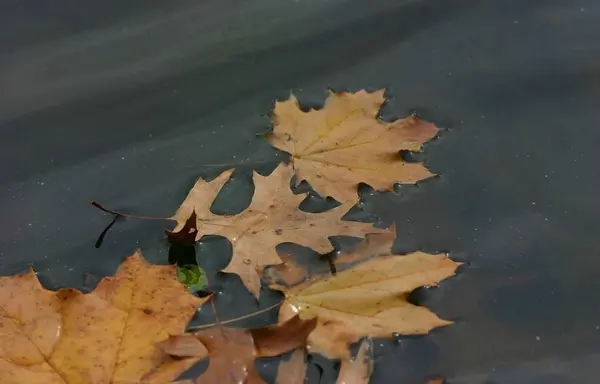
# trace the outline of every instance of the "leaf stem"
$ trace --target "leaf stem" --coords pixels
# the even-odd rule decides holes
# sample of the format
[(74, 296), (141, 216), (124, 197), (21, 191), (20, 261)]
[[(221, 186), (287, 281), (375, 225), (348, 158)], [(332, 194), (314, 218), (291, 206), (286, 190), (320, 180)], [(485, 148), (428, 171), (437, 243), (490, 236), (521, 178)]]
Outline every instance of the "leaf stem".
[(104, 212), (120, 217), (139, 219), (148, 220), (165, 220), (173, 221), (173, 219), (171, 218), (165, 217), (143, 216), (139, 216), (120, 212), (108, 209), (104, 207), (100, 204), (94, 200), (93, 200), (89, 203), (91, 204), (95, 207)]
[[(259, 314), (267, 312), (275, 308), (277, 308), (282, 304), (284, 300), (280, 300), (280, 301), (266, 308), (261, 309), (252, 313), (237, 317), (228, 320), (222, 321), (217, 320), (217, 322), (195, 326), (188, 327), (187, 331), (193, 331), (200, 330), (217, 326), (228, 324), (249, 318)], [(216, 317), (216, 312), (215, 315)]]

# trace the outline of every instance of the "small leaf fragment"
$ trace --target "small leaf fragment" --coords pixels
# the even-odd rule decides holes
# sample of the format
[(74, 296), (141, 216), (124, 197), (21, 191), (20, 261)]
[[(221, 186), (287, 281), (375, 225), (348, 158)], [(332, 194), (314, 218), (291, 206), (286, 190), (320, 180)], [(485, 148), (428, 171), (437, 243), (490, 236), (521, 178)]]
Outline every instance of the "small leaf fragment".
[(157, 344), (164, 352), (171, 356), (184, 357), (197, 357), (201, 359), (208, 356), (208, 351), (204, 344), (197, 339), (193, 334), (183, 334), (181, 335), (173, 335), (169, 337), (170, 338)]
[(371, 339), (365, 338), (361, 343), (358, 352), (354, 359), (342, 360), (340, 370), (336, 384), (368, 384), (373, 368), (373, 344)]
[(306, 355), (304, 348), (296, 348), (288, 360), (284, 361), (280, 361), (275, 382), (275, 384), (304, 384), (305, 381), (307, 368)]
[(182, 226), (175, 231), (165, 230), (165, 232), (170, 243), (176, 243), (184, 245), (191, 245), (195, 244), (198, 230), (197, 229), (197, 217), (196, 212), (192, 209), (191, 213)]
[(191, 292), (201, 291), (206, 289), (208, 285), (208, 281), (206, 277), (205, 271), (197, 265), (191, 264), (187, 264), (189, 265), (177, 266), (177, 277), (180, 282), (186, 285)]
[(265, 279), (270, 283), (275, 284), (283, 284), (286, 286), (291, 286), (299, 284), (308, 277), (308, 271), (306, 267), (297, 264), (290, 255), (284, 254), (279, 254), (280, 258), (282, 259), (283, 263), (275, 265), (269, 266), (265, 269), (264, 274)]
[(308, 335), (314, 328), (317, 322), (313, 319), (303, 320), (293, 316), (291, 319), (283, 323), (250, 330), (220, 327), (211, 328), (197, 332), (193, 335), (208, 349), (210, 360), (208, 370), (197, 379), (196, 384), (215, 383), (227, 382), (249, 384), (263, 384), (264, 382), (254, 367), (255, 358), (260, 357), (277, 356), (294, 349), (305, 345)]
[(431, 379), (427, 381), (427, 384), (444, 384), (445, 382), (446, 381), (442, 378), (434, 378), (436, 379)]
[(255, 354), (255, 350), (252, 336), (249, 331), (241, 329), (215, 327), (195, 333), (195, 337), (207, 347), (210, 357), (208, 369), (196, 380), (196, 384), (233, 383), (239, 383), (266, 384), (255, 369), (254, 364)]
[(288, 351), (305, 345), (309, 334), (313, 331), (317, 324), (316, 318), (306, 320), (302, 320), (299, 316), (295, 316), (283, 323), (256, 329), (250, 331), (253, 337), (257, 356), (262, 357), (278, 356)]

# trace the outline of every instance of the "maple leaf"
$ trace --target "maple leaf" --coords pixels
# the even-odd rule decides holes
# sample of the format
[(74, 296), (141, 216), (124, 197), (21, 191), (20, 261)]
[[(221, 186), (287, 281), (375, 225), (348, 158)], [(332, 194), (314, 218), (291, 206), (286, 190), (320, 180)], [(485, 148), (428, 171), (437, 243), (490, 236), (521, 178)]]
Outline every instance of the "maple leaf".
[(0, 378), (2, 384), (61, 384), (170, 382), (201, 358), (173, 359), (154, 344), (167, 339), (169, 335), (181, 333), (199, 306), (206, 300), (192, 296), (176, 278), (175, 266), (152, 265), (146, 262), (139, 251), (123, 262), (114, 277), (103, 278), (92, 293), (84, 294), (74, 289), (62, 289), (57, 292), (43, 289), (33, 269), (23, 274), (0, 278)]
[(184, 357), (205, 356), (208, 349), (209, 357), (209, 368), (194, 382), (198, 384), (228, 383), (253, 384), (266, 384), (254, 367), (254, 360), (258, 357), (271, 357), (280, 355), (288, 351), (305, 345), (307, 336), (316, 327), (316, 319), (301, 320), (297, 315), (283, 323), (250, 330), (224, 327), (217, 326), (191, 334), (177, 335), (162, 343), (163, 350), (173, 356)]
[(390, 190), (394, 183), (413, 183), (434, 175), (421, 164), (404, 162), (399, 154), (401, 150), (420, 151), (423, 143), (434, 137), (440, 131), (433, 124), (424, 122), (415, 116), (412, 116), (389, 123), (377, 119), (378, 112), (385, 100), (383, 90), (370, 93), (364, 90), (354, 93), (329, 93), (323, 109), (304, 112), (300, 109), (298, 101), (292, 94), (287, 101), (276, 102), (273, 114), (275, 126), (272, 133), (267, 136), (273, 146), (291, 155), (298, 182), (305, 180), (322, 196), (330, 196), (341, 202), (358, 200), (357, 185), (361, 182), (367, 183), (377, 190)]
[(341, 235), (361, 237), (367, 233), (385, 232), (385, 230), (374, 228), (371, 224), (341, 220), (354, 203), (345, 203), (329, 211), (321, 213), (309, 213), (301, 211), (297, 208), (307, 194), (293, 194), (289, 185), (294, 172), (290, 166), (281, 163), (270, 175), (266, 177), (254, 172), (253, 179), (255, 188), (252, 201), (246, 210), (236, 215), (216, 215), (210, 211), (211, 204), (221, 188), (230, 177), (232, 170), (225, 171), (211, 182), (199, 179), (173, 217), (178, 223), (174, 231), (184, 227), (187, 218), (195, 212), (197, 219), (197, 240), (206, 235), (219, 235), (227, 238), (232, 242), (233, 252), (231, 263), (222, 271), (239, 275), (243, 283), (254, 296), (258, 298), (261, 284), (259, 274), (265, 266), (283, 263), (275, 249), (279, 243), (290, 242), (309, 247), (320, 253), (326, 253), (333, 250), (332, 244), (328, 241), (328, 237)]
[[(452, 275), (460, 264), (453, 261), (445, 254), (434, 255), (421, 252), (416, 252), (406, 255), (394, 255), (390, 253), (395, 236), (391, 233), (369, 235), (367, 239), (348, 252), (349, 258), (355, 264), (333, 276), (321, 276), (289, 288), (276, 285), (271, 286), (285, 293), (286, 298), (280, 310), (280, 320), (284, 321), (291, 316), (299, 315), (303, 319), (318, 318), (318, 325), (308, 338), (310, 350), (318, 352), (329, 358), (348, 358), (348, 346), (364, 336), (381, 337), (391, 337), (394, 333), (403, 334), (424, 334), (436, 327), (452, 324), (450, 321), (442, 320), (426, 308), (410, 304), (407, 300), (409, 294), (415, 289), (421, 286), (431, 286)], [(356, 253), (362, 253), (363, 257), (358, 257)]]

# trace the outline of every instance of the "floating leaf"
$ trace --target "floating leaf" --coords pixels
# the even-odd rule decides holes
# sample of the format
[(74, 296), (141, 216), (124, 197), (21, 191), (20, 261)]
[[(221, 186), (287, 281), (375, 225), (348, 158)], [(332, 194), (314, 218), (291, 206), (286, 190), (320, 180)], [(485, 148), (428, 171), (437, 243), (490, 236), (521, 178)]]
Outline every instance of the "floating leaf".
[(178, 223), (175, 232), (183, 228), (191, 215), (195, 213), (197, 217), (197, 240), (206, 235), (220, 235), (229, 239), (233, 247), (233, 254), (230, 264), (222, 271), (239, 275), (245, 286), (258, 298), (261, 284), (259, 274), (265, 266), (278, 264), (282, 262), (275, 249), (279, 243), (290, 242), (309, 247), (320, 253), (326, 253), (334, 250), (328, 237), (344, 235), (361, 237), (370, 232), (386, 232), (375, 228), (371, 224), (341, 220), (354, 203), (344, 204), (326, 212), (320, 213), (309, 213), (299, 210), (298, 206), (306, 196), (305, 194), (294, 195), (289, 185), (293, 174), (292, 167), (281, 164), (268, 176), (264, 176), (254, 173), (253, 178), (255, 189), (250, 206), (240, 214), (227, 216), (214, 214), (209, 210), (212, 202), (223, 185), (231, 175), (231, 170), (223, 173), (210, 183), (200, 179), (192, 189), (174, 216)]
[(357, 185), (362, 182), (368, 184), (377, 190), (390, 190), (394, 183), (414, 183), (433, 175), (422, 164), (404, 162), (399, 154), (401, 150), (420, 151), (423, 143), (434, 137), (440, 131), (433, 124), (424, 122), (415, 116), (399, 119), (390, 123), (379, 120), (376, 116), (385, 100), (384, 89), (370, 93), (363, 90), (355, 93), (330, 93), (323, 108), (306, 112), (301, 110), (297, 99), (292, 95), (288, 100), (276, 103), (273, 114), (275, 123), (273, 132), (267, 137), (273, 146), (291, 155), (298, 182), (305, 180), (322, 196), (330, 196), (341, 202), (357, 201)]
[(56, 292), (44, 289), (39, 282), (33, 269), (26, 273), (9, 277), (0, 277), (0, 382), (4, 384), (62, 384), (113, 383), (170, 382), (201, 358), (173, 359), (155, 344), (182, 332), (197, 309), (207, 299), (200, 299), (188, 293), (183, 285), (177, 281), (175, 266), (151, 265), (144, 260), (139, 251), (124, 261), (114, 277), (103, 278), (93, 292), (84, 294), (74, 289), (62, 289)]
[[(254, 367), (254, 358), (277, 356), (301, 346), (305, 345), (307, 336), (316, 326), (316, 320), (301, 320), (296, 316), (281, 324), (250, 330), (219, 327), (211, 328), (197, 332), (193, 335), (175, 336), (162, 345), (172, 351), (176, 351), (177, 356), (184, 357), (196, 356), (202, 353), (202, 348), (187, 339), (192, 336), (208, 349), (209, 356), (209, 368), (194, 383), (199, 384), (227, 383), (256, 384), (266, 384)], [(191, 350), (192, 355), (181, 354)]]
[(352, 261), (359, 259), (356, 250), (360, 250), (366, 257), (359, 263), (332, 276), (325, 276), (308, 281), (293, 287), (272, 286), (285, 292), (286, 298), (280, 311), (280, 318), (283, 322), (289, 317), (298, 315), (303, 319), (318, 318), (318, 325), (309, 337), (309, 346), (313, 352), (318, 352), (330, 358), (349, 358), (349, 345), (364, 336), (381, 337), (391, 337), (394, 333), (407, 334), (424, 334), (435, 328), (452, 323), (439, 318), (426, 308), (410, 304), (407, 300), (409, 294), (418, 287), (435, 285), (440, 281), (453, 275), (459, 264), (449, 259), (446, 254), (433, 255), (421, 252), (417, 252), (406, 255), (392, 255), (393, 236), (389, 234), (371, 235), (347, 253)]

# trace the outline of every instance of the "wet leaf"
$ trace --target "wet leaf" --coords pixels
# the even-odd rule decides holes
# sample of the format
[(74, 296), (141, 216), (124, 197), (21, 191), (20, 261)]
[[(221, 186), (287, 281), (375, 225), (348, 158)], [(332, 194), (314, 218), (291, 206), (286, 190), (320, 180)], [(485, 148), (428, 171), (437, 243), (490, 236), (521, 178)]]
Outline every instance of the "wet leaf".
[(250, 331), (254, 339), (256, 350), (256, 354), (260, 357), (268, 357), (277, 356), (300, 346), (304, 346), (308, 336), (315, 328), (317, 324), (316, 319), (301, 320), (299, 316), (295, 316), (281, 324), (254, 329)]
[(174, 266), (151, 265), (144, 260), (139, 251), (124, 261), (114, 277), (103, 278), (93, 292), (84, 294), (74, 289), (62, 289), (56, 292), (44, 289), (39, 282), (33, 270), (23, 274), (0, 278), (0, 382), (4, 384), (38, 383), (42, 384), (107, 383), (171, 382), (200, 358), (173, 359), (155, 344), (182, 332), (198, 307), (207, 299), (194, 298), (177, 279)]
[(389, 123), (379, 120), (377, 116), (380, 108), (385, 101), (384, 90), (370, 93), (363, 90), (355, 93), (330, 93), (322, 109), (303, 112), (293, 94), (288, 100), (276, 103), (273, 114), (275, 126), (268, 138), (272, 146), (291, 154), (298, 181), (305, 180), (322, 196), (330, 196), (341, 202), (357, 201), (357, 185), (362, 182), (368, 184), (377, 190), (390, 190), (394, 183), (414, 183), (433, 175), (421, 164), (404, 162), (399, 154), (401, 150), (420, 151), (423, 143), (434, 137), (439, 132), (437, 127), (412, 116)]
[(175, 335), (157, 344), (160, 348), (170, 356), (183, 357), (196, 357), (203, 358), (208, 356), (208, 351), (205, 345), (201, 342), (192, 334), (187, 334)]
[(294, 169), (281, 163), (268, 177), (254, 173), (253, 178), (255, 189), (250, 206), (240, 214), (227, 216), (213, 214), (210, 210), (210, 205), (219, 191), (231, 174), (231, 170), (223, 173), (210, 183), (200, 179), (189, 193), (173, 218), (178, 222), (175, 232), (184, 227), (187, 220), (194, 212), (197, 216), (197, 240), (206, 235), (219, 235), (228, 238), (232, 242), (233, 252), (231, 263), (222, 271), (239, 275), (245, 286), (258, 298), (261, 284), (259, 274), (265, 266), (278, 264), (282, 262), (275, 249), (279, 243), (290, 242), (309, 247), (320, 253), (326, 253), (334, 249), (327, 237), (341, 235), (362, 237), (365, 233), (385, 231), (373, 227), (371, 224), (341, 220), (354, 203), (343, 204), (325, 213), (309, 213), (298, 210), (299, 203), (305, 198), (305, 194), (294, 195), (289, 185)]
[(382, 234), (371, 236), (346, 253), (355, 255), (350, 260), (360, 259), (356, 250), (361, 250), (368, 259), (339, 272), (334, 276), (321, 276), (293, 287), (273, 286), (285, 293), (286, 299), (280, 310), (280, 320), (284, 321), (293, 316), (299, 315), (303, 319), (318, 318), (317, 326), (308, 339), (310, 352), (318, 352), (330, 358), (349, 358), (348, 346), (365, 336), (380, 337), (392, 337), (393, 333), (406, 334), (424, 334), (437, 327), (452, 323), (441, 319), (426, 308), (407, 303), (408, 294), (418, 287), (434, 285), (453, 274), (459, 265), (443, 254), (435, 255), (417, 252), (406, 255), (391, 255), (393, 240), (391, 236)]
[(196, 384), (220, 383), (253, 384), (265, 384), (263, 380), (255, 369), (254, 364), (255, 358), (277, 356), (306, 344), (306, 338), (316, 325), (316, 320), (301, 320), (297, 317), (293, 317), (289, 320), (281, 324), (250, 330), (219, 327), (211, 328), (195, 333), (194, 335), (209, 351), (209, 368), (197, 379)]

